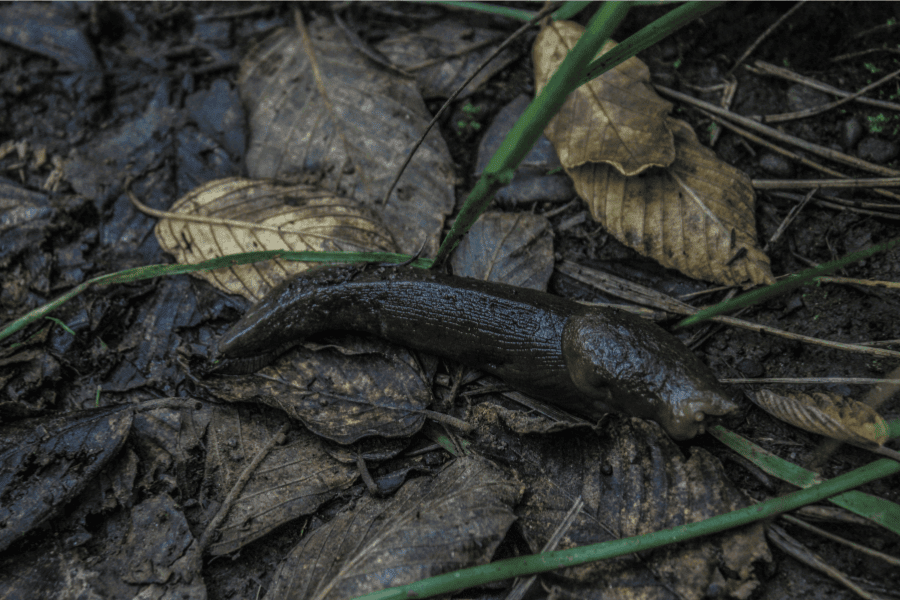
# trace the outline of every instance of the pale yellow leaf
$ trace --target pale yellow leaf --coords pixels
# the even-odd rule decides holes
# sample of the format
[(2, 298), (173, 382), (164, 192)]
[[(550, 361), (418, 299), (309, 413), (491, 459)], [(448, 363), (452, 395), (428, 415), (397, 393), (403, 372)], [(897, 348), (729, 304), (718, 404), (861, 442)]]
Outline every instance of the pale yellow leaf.
[[(281, 183), (275, 181), (227, 178), (205, 183), (181, 198), (171, 207), (170, 212), (192, 216), (192, 221), (166, 217), (157, 223), (155, 231), (159, 244), (182, 264), (193, 264), (228, 254), (269, 250), (315, 251), (395, 251), (395, 245), (390, 235), (376, 217), (353, 201), (341, 198), (310, 185)], [(241, 295), (250, 300), (258, 300), (272, 287), (290, 275), (306, 270), (310, 264), (293, 261), (275, 260), (192, 274), (227, 292)]]
[[(669, 166), (675, 158), (674, 139), (664, 119), (673, 106), (658, 96), (651, 86), (649, 70), (643, 62), (633, 57), (597, 78), (573, 91), (544, 131), (555, 147), (562, 163), (568, 169), (591, 163), (604, 163), (612, 166), (623, 175), (635, 175), (652, 166)], [(583, 26), (567, 21), (557, 21), (542, 30), (533, 47), (536, 91), (540, 92), (584, 31)], [(616, 46), (616, 42), (608, 41), (600, 54)]]
[(777, 394), (769, 390), (762, 390), (755, 395), (754, 400), (756, 404), (777, 418), (807, 431), (827, 436), (837, 440), (870, 448), (879, 447), (888, 439), (886, 422), (875, 410), (863, 403), (837, 394), (820, 392), (808, 394), (798, 392), (786, 395)]
[(607, 165), (595, 163), (567, 170), (579, 194), (589, 205), (593, 216), (620, 241), (669, 268), (677, 269), (691, 277), (728, 285), (751, 283), (766, 284), (774, 282), (768, 258), (757, 245), (754, 212), (755, 197), (748, 176), (717, 158), (714, 152), (701, 144), (688, 123), (668, 117), (669, 128), (674, 132), (677, 158), (668, 169), (652, 169), (635, 177), (625, 177)]

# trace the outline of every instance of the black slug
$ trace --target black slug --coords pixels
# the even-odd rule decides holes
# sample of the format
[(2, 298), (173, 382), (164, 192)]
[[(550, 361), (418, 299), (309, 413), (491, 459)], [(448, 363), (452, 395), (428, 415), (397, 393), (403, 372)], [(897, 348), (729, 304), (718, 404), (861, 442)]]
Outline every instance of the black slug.
[(408, 347), (475, 366), (497, 376), (516, 389), (570, 411), (594, 419), (611, 410), (657, 421), (674, 439), (688, 439), (704, 430), (704, 415), (723, 415), (737, 408), (706, 365), (675, 338), (656, 325), (627, 312), (586, 306), (548, 293), (412, 268), (355, 265), (314, 269), (283, 282), (247, 312), (219, 342), (217, 371), (251, 372), (271, 361), (279, 352), (316, 332), (342, 330), (365, 332)]

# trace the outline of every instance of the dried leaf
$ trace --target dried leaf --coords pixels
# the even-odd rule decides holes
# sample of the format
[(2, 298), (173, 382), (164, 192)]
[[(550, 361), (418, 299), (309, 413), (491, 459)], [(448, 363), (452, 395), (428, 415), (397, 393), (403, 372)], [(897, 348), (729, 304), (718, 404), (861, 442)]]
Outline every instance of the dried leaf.
[(762, 390), (751, 396), (756, 404), (775, 417), (806, 431), (830, 437), (837, 440), (869, 448), (878, 448), (888, 440), (888, 428), (884, 419), (870, 406), (847, 397), (827, 392), (817, 392), (810, 394), (797, 392), (786, 395), (777, 394), (769, 390)]
[(273, 363), (252, 375), (239, 378), (212, 376), (204, 380), (204, 385), (220, 398), (230, 402), (257, 401), (280, 409), (300, 420), (315, 433), (339, 443), (348, 444), (366, 436), (405, 437), (417, 432), (424, 424), (425, 416), (421, 411), (429, 405), (432, 398), (431, 389), (414, 358), (406, 349), (377, 340), (342, 337), (342, 346), (306, 344), (283, 355)]
[[(225, 520), (218, 529), (218, 536), (208, 549), (211, 555), (221, 555), (235, 551), (279, 526), (300, 516), (309, 514), (352, 484), (359, 474), (355, 466), (342, 465), (325, 452), (318, 437), (306, 431), (293, 432), (289, 443), (273, 448), (260, 464), (235, 501)], [(250, 410), (244, 407), (219, 406), (215, 408), (207, 442), (207, 458), (204, 476), (205, 486), (213, 488), (217, 501), (222, 502), (246, 466), (277, 431), (286, 417), (271, 410)]]
[(128, 435), (133, 419), (133, 409), (127, 405), (49, 417), (42, 417), (15, 422), (0, 429), (0, 439), (4, 445), (0, 449), (0, 552), (28, 532), (50, 518), (70, 500), (79, 494), (116, 453)]
[(359, 501), (353, 509), (341, 514), (306, 537), (288, 556), (280, 566), (267, 597), (316, 600), (353, 598), (366, 593), (412, 582), (431, 576), (465, 567), (488, 562), (513, 521), (512, 507), (523, 493), (519, 485), (511, 481), (495, 466), (476, 456), (455, 460), (434, 479), (420, 478), (407, 482), (395, 496), (388, 500), (378, 500), (368, 496)]
[[(451, 17), (416, 31), (406, 32), (379, 42), (374, 48), (391, 60), (394, 65), (415, 72), (417, 82), (425, 98), (449, 97), (481, 64), (503, 40), (503, 34), (499, 31), (473, 26), (471, 20), (462, 21)], [(515, 59), (515, 54), (507, 48), (494, 58), (461, 92), (457, 99), (464, 99), (471, 95), (483, 84)]]
[[(336, 196), (310, 185), (279, 183), (274, 181), (226, 178), (204, 184), (177, 201), (171, 208), (170, 212), (206, 218), (206, 223), (166, 218), (157, 223), (155, 233), (162, 248), (174, 255), (180, 264), (194, 264), (227, 254), (268, 250), (317, 251), (396, 251), (390, 234), (376, 216), (353, 201)], [(276, 260), (192, 274), (227, 292), (241, 295), (250, 300), (258, 300), (272, 287), (289, 276), (307, 269), (309, 265), (294, 261)]]
[(545, 291), (554, 267), (553, 244), (550, 223), (545, 217), (522, 212), (510, 213), (484, 213), (461, 242), (451, 259), (454, 274)]
[[(602, 163), (613, 166), (621, 175), (629, 176), (641, 173), (651, 166), (668, 166), (676, 159), (673, 137), (664, 119), (673, 106), (659, 97), (650, 86), (650, 73), (645, 64), (633, 57), (569, 94), (559, 113), (548, 124), (545, 134), (554, 145), (564, 167), (570, 169), (593, 163)], [(533, 53), (536, 93), (540, 92), (585, 30), (581, 25), (567, 21), (556, 21), (541, 31), (534, 44)], [(600, 54), (616, 46), (616, 42), (608, 41)]]
[(443, 223), (454, 204), (452, 160), (445, 143), (436, 131), (431, 132), (412, 160), (385, 207), (380, 204), (397, 171), (432, 117), (413, 82), (375, 64), (353, 48), (339, 28), (320, 18), (309, 26), (321, 78), (328, 95), (327, 102), (319, 92), (315, 77), (298, 32), (292, 28), (275, 32), (251, 51), (242, 64), (240, 78), (241, 95), (250, 114), (251, 140), (247, 158), (248, 171), (254, 177), (283, 177), (297, 175), (319, 178), (320, 185), (370, 206), (379, 213), (404, 252), (414, 254), (426, 238), (425, 256), (436, 252)]
[(688, 124), (669, 117), (668, 122), (675, 135), (677, 158), (668, 169), (653, 169), (638, 176), (626, 178), (610, 167), (596, 163), (567, 170), (574, 182), (579, 195), (589, 204), (593, 217), (600, 222), (618, 239), (639, 252), (692, 277), (728, 285), (774, 283), (768, 258), (757, 245), (754, 212), (755, 197), (749, 180), (745, 174), (717, 158), (714, 152), (702, 145)]
[[(728, 480), (719, 461), (705, 451), (695, 448), (690, 459), (686, 459), (658, 424), (618, 415), (607, 416), (595, 430), (583, 427), (541, 435), (520, 435), (507, 424), (517, 425), (514, 413), (485, 402), (475, 408), (473, 417), (479, 437), (475, 442), (476, 451), (506, 462), (531, 491), (517, 510), (523, 535), (533, 551), (541, 550), (579, 495), (586, 504), (557, 547), (563, 549), (652, 532), (696, 521), (750, 504)], [(603, 598), (630, 598), (638, 586), (648, 598), (673, 598), (673, 589), (683, 599), (699, 600), (712, 583), (717, 567), (729, 575), (729, 587), (754, 583), (752, 563), (757, 560), (771, 560), (761, 525), (646, 554), (639, 558), (631, 556), (581, 566), (555, 573), (552, 579), (571, 592), (579, 586), (603, 590)]]

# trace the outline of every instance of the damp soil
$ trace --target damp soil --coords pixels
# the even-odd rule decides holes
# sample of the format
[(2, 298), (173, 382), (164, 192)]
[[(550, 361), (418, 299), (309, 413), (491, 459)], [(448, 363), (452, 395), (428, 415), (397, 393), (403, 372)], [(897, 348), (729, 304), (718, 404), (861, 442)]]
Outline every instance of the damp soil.
[[(6, 323), (98, 274), (171, 261), (152, 236), (153, 220), (135, 211), (123, 191), (127, 177), (147, 204), (161, 210), (202, 182), (242, 173), (247, 134), (235, 93), (238, 62), (248, 47), (272, 28), (293, 23), (288, 3), (111, 3), (57, 6), (54, 19), (80, 31), (84, 47), (42, 48), (38, 42), (45, 23), (36, 14), (0, 16), (6, 27), (14, 18), (32, 28), (30, 42), (0, 46), (0, 183), (18, 190), (17, 203), (30, 209), (15, 233), (0, 241), (0, 320)], [(191, 349), (202, 353), (225, 323), (233, 321), (244, 307), (203, 284), (181, 277), (91, 289), (53, 313), (69, 329), (32, 327), (13, 338), (40, 350), (26, 374), (7, 362), (0, 369), (2, 421), (166, 396), (188, 396), (193, 389), (182, 359)], [(757, 47), (744, 64), (761, 60), (852, 92), (897, 68), (896, 42), (898, 11), (894, 3), (807, 3)], [(790, 7), (783, 3), (754, 2), (725, 5), (641, 54), (656, 82), (718, 104), (723, 83), (738, 57)], [(721, 378), (878, 378), (896, 369), (898, 360), (832, 349), (735, 328), (706, 326), (685, 338)], [(850, 282), (809, 285), (749, 309), (742, 318), (806, 336), (853, 343), (900, 340), (900, 295), (896, 290)], [(810, 202), (768, 250), (775, 275), (797, 272), (897, 236), (899, 220), (846, 206)], [(555, 256), (613, 272), (676, 296), (710, 290), (692, 301), (713, 304), (725, 293), (662, 268), (614, 240), (585, 214), (583, 204), (538, 203), (500, 209), (555, 213)], [(466, 101), (459, 101), (439, 125), (457, 166), (457, 207), (473, 184), (479, 134), (501, 108), (521, 94), (534, 94), (529, 54), (533, 31), (512, 46), (519, 58)], [(853, 102), (818, 116), (777, 125), (783, 132), (897, 169), (900, 114)], [(252, 597), (269, 586), (278, 562), (305, 532), (328, 520), (363, 487), (359, 484), (343, 498), (243, 549), (238, 555), (206, 561), (201, 567), (209, 599)], [(75, 499), (65, 512), (13, 548), (18, 555), (79, 544), (101, 555), (119, 550), (91, 547), (92, 534), (123, 527), (114, 508), (86, 512)], [(834, 99), (779, 78), (757, 75), (739, 66), (733, 73), (738, 89), (730, 108), (743, 115), (781, 114)], [(777, 550), (754, 598), (852, 597), (846, 588)], [(746, 402), (735, 431), (791, 462), (809, 464), (822, 439), (782, 424)], [(714, 142), (718, 155), (755, 179), (813, 179), (820, 174), (726, 130)], [(883, 597), (897, 597), (900, 571), (789, 526), (789, 531), (829, 563)], [(351, 5), (344, 15), (363, 41), (376, 43), (395, 20), (413, 25), (445, 9), (400, 3), (380, 6)], [(765, 244), (808, 190), (790, 190), (794, 197), (766, 190), (757, 192), (757, 236)], [(747, 467), (710, 438), (695, 441), (722, 460), (734, 484), (758, 499), (785, 490)], [(857, 280), (900, 281), (900, 249), (847, 266), (837, 275)], [(143, 462), (138, 447), (134, 489), (124, 492), (133, 503), (172, 484), (165, 465)], [(831, 521), (825, 528), (898, 557), (900, 539), (882, 530)], [(871, 461), (871, 456), (844, 446), (826, 460), (821, 472), (827, 478)], [(781, 391), (828, 391), (860, 399), (870, 388), (862, 384), (771, 385)], [(634, 9), (616, 34), (620, 40), (662, 14), (662, 6)], [(559, 273), (552, 278), (552, 291), (581, 299), (595, 299), (597, 294)], [(707, 142), (715, 126), (706, 115), (678, 104), (676, 110)], [(149, 340), (135, 333), (137, 323), (169, 314), (163, 334)], [(831, 192), (846, 201), (897, 203), (860, 188)], [(866, 486), (865, 490), (900, 503), (897, 477)], [(898, 102), (897, 80), (869, 93), (870, 97)], [(176, 499), (192, 506), (201, 471)], [(885, 418), (900, 417), (900, 402), (895, 397), (880, 409)], [(511, 33), (518, 25), (505, 19), (484, 17), (488, 23)], [(329, 14), (328, 4), (307, 4), (303, 12)], [(0, 218), (8, 217), (16, 204), (6, 203)], [(427, 99), (428, 108), (437, 111), (440, 99)], [(0, 359), (13, 355), (6, 340)], [(842, 166), (851, 177), (868, 175)], [(479, 107), (475, 121), (466, 104)]]

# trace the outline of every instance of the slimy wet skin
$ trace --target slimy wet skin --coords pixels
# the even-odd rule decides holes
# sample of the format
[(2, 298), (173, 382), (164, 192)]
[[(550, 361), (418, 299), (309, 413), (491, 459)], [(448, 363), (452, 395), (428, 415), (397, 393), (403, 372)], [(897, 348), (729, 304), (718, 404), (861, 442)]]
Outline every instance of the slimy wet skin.
[(588, 306), (544, 292), (407, 267), (355, 266), (317, 268), (283, 282), (246, 313), (219, 342), (217, 371), (251, 372), (267, 364), (282, 350), (322, 331), (361, 331), (416, 350), (459, 361), (497, 376), (515, 389), (593, 420), (610, 411), (655, 420), (676, 440), (688, 439), (704, 431), (706, 415), (723, 415), (737, 409), (708, 367), (678, 340), (656, 325), (628, 312)]

